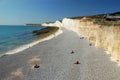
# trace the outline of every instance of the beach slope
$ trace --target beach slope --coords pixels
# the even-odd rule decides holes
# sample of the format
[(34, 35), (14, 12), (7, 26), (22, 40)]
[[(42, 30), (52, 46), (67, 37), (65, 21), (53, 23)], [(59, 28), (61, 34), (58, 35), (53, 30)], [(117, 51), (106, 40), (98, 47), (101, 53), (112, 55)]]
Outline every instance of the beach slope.
[[(6, 56), (1, 57), (0, 60), (0, 80), (119, 80), (120, 78), (119, 73), (120, 75), (120, 69), (117, 65), (117, 64), (111, 61), (110, 60), (109, 55), (105, 54), (105, 53), (103, 50), (95, 48), (93, 45), (89, 45), (89, 43), (86, 38), (82, 37), (80, 40), (80, 38), (77, 34), (71, 31), (65, 29), (61, 29), (63, 30), (63, 34), (56, 36), (50, 40), (45, 41), (40, 43), (21, 52), (17, 54)], [(39, 68), (34, 68), (35, 63), (36, 64), (39, 65)], [(77, 61), (81, 62), (79, 63), (81, 64), (73, 64)], [(73, 49), (74, 53), (72, 55), (71, 52)]]

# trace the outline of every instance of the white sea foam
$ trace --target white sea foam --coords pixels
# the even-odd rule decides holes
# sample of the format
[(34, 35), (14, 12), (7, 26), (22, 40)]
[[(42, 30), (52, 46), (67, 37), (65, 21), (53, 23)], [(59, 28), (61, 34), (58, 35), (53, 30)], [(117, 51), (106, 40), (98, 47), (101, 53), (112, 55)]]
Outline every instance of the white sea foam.
[(57, 36), (63, 33), (62, 30), (58, 30), (54, 35), (50, 35), (49, 37), (43, 38), (44, 39), (34, 41), (28, 44), (23, 45), (15, 49), (9, 51), (4, 54), (8, 55), (13, 54), (20, 52), (33, 46), (41, 42), (52, 39), (52, 38)]

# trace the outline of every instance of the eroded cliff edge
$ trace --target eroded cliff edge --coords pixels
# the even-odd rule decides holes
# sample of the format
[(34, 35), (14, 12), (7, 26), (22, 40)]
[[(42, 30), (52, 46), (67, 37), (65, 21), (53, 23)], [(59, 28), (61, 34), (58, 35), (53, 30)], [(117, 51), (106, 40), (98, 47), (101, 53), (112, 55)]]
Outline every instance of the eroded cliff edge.
[(69, 30), (71, 30), (75, 32), (79, 35), (83, 35), (83, 36), (87, 37), (90, 43), (92, 42), (95, 43), (95, 47), (105, 49), (103, 50), (108, 51), (114, 61), (118, 62), (119, 64), (120, 62), (120, 21), (118, 20), (114, 21), (110, 20), (110, 21), (104, 19), (105, 15), (98, 15), (96, 16), (87, 16), (72, 18), (65, 18), (60, 22), (61, 21), (57, 21), (54, 23), (45, 23), (41, 25), (46, 26), (54, 26), (63, 27)]

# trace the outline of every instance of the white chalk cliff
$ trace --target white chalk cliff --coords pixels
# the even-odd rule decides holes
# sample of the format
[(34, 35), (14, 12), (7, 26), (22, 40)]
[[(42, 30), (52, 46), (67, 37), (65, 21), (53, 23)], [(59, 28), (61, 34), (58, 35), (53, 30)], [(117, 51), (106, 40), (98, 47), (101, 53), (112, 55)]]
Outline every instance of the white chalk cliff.
[(59, 21), (57, 21), (53, 23), (44, 23), (40, 25), (45, 26), (50, 26), (53, 27), (51, 26), (61, 27), (61, 22)]
[(91, 21), (87, 21), (86, 17), (85, 17), (81, 19), (75, 19), (65, 18), (61, 21), (63, 22), (57, 21), (54, 23), (44, 23), (41, 25), (46, 26), (52, 26), (63, 27), (69, 30), (71, 30), (75, 32), (79, 35), (83, 35), (88, 38), (88, 39), (90, 42), (94, 42), (96, 47), (101, 48), (109, 52), (111, 56), (115, 61), (119, 62), (120, 60), (120, 34), (119, 36), (120, 32), (120, 27), (107, 26), (103, 26), (96, 24)]

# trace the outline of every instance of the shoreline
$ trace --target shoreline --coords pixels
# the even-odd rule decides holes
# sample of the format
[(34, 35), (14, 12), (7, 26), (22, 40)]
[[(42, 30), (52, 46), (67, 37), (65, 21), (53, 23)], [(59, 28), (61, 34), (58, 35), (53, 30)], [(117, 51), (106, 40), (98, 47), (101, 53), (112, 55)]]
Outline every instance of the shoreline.
[[(120, 69), (117, 65), (117, 64), (111, 61), (110, 60), (108, 55), (106, 54), (105, 54), (104, 50), (89, 46), (89, 43), (87, 39), (86, 38), (80, 39), (80, 38), (75, 32), (62, 28), (63, 34), (60, 35), (47, 41), (41, 42), (41, 43), (34, 46), (17, 54), (12, 55), (3, 57), (4, 58), (0, 58), (0, 80), (35, 80), (33, 79), (40, 80), (38, 79), (45, 80), (85, 80), (83, 79), (96, 80), (118, 80), (120, 79), (119, 75), (120, 73)], [(40, 67), (36, 69), (34, 66), (36, 64), (40, 66)], [(81, 64), (73, 64), (77, 61), (81, 62), (79, 63)], [(75, 53), (73, 54), (71, 54), (72, 49)]]
[(0, 57), (10, 55), (15, 54), (19, 52), (21, 52), (25, 50), (38, 44), (41, 42), (52, 39), (53, 38), (61, 34), (62, 34), (62, 29), (61, 31), (60, 27), (58, 31), (53, 34), (55, 35), (51, 34), (51, 35), (46, 37), (42, 39), (35, 40), (27, 44), (23, 45), (21, 45), (21, 46), (16, 48), (12, 50), (9, 50), (9, 51), (5, 53), (0, 55)]

